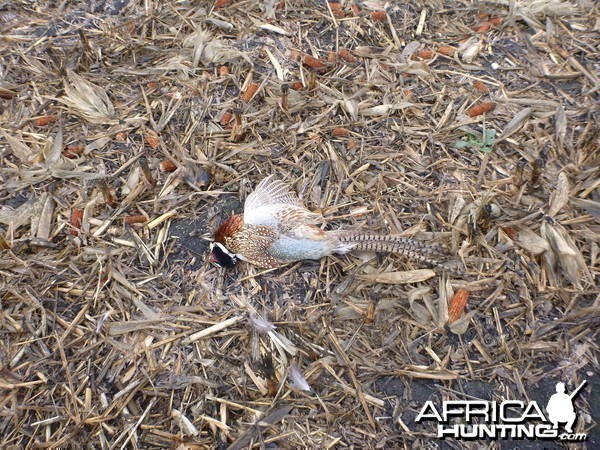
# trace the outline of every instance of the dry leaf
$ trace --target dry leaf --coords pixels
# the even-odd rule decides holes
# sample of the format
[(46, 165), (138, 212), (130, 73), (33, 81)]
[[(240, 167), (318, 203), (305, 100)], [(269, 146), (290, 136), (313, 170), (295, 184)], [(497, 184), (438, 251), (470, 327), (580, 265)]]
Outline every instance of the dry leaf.
[(541, 231), (549, 243), (552, 251), (563, 270), (563, 273), (575, 287), (581, 288), (580, 278), (578, 273), (580, 269), (585, 269), (585, 264), (584, 259), (573, 242), (568, 236), (565, 230), (557, 225), (552, 225), (545, 222), (542, 224)]
[(435, 320), (437, 328), (443, 328), (447, 324), (449, 315), (449, 300), (454, 296), (454, 292), (450, 280), (445, 277), (439, 277), (439, 286), (438, 291), (439, 297), (437, 300), (437, 307)]
[(340, 102), (341, 108), (349, 114), (353, 121), (356, 121), (358, 118), (358, 103), (353, 99), (349, 99), (345, 98), (344, 100)]
[(361, 109), (359, 108), (358, 114), (362, 116), (368, 116), (373, 117), (380, 116), (384, 116), (394, 111), (414, 106), (417, 106), (413, 103), (407, 102), (398, 102), (400, 103), (388, 104), (384, 104), (372, 107)]
[(583, 209), (595, 218), (598, 219), (600, 218), (600, 202), (595, 201), (586, 199), (572, 198), (571, 203), (576, 206)]
[(483, 41), (476, 37), (472, 37), (459, 45), (458, 52), (461, 57), (466, 63), (472, 63), (475, 59), (483, 49), (484, 45)]
[(48, 199), (49, 195), (48, 193), (44, 193), (38, 197), (32, 207), (31, 215), (30, 232), (32, 236), (36, 236), (40, 225), (40, 221), (44, 207)]
[(426, 307), (415, 301), (410, 301), (410, 310), (414, 318), (420, 323), (424, 325), (430, 324), (432, 317), (430, 310)]
[(548, 215), (553, 218), (567, 203), (569, 198), (570, 187), (568, 178), (564, 170), (559, 175), (556, 189), (552, 193), (550, 197), (549, 204), (549, 208)]
[(416, 270), (398, 272), (387, 272), (376, 274), (359, 275), (358, 278), (365, 281), (369, 281), (374, 283), (395, 284), (403, 284), (421, 282), (430, 279), (436, 275), (434, 271), (430, 269), (418, 269)]
[(533, 108), (524, 108), (511, 119), (502, 132), (496, 140), (496, 144), (502, 140), (506, 139), (516, 132), (529, 117), (533, 111)]
[(196, 436), (200, 434), (200, 430), (199, 430), (194, 426), (193, 422), (177, 409), (173, 409), (171, 412), (171, 415), (174, 420), (179, 426), (180, 431), (183, 436)]
[(421, 45), (422, 44), (418, 41), (412, 41), (408, 43), (407, 43), (401, 53), (402, 59), (404, 60), (408, 59), (416, 52), (420, 49)]
[(44, 160), (48, 168), (54, 167), (60, 159), (62, 153), (63, 143), (63, 136), (62, 127), (60, 127), (52, 142), (49, 146), (47, 143), (43, 151)]
[(472, 317), (476, 314), (476, 310), (474, 310), (464, 315), (454, 322), (448, 325), (449, 330), (453, 333), (459, 335), (463, 334), (467, 331)]
[(390, 272), (376, 273), (365, 275), (359, 275), (358, 278), (362, 280), (369, 281), (374, 283), (395, 284), (399, 284), (416, 283), (427, 280), (435, 276), (435, 272), (430, 269), (419, 269), (415, 270), (409, 270), (402, 272)]
[(555, 116), (555, 139), (559, 146), (565, 145), (564, 143), (567, 131), (567, 119), (565, 109), (561, 103), (557, 108)]
[(550, 247), (547, 241), (531, 230), (525, 226), (519, 226), (517, 235), (514, 239), (515, 243), (527, 251), (534, 255), (538, 255), (548, 251)]
[(513, 13), (516, 15), (525, 19), (533, 19), (538, 21), (548, 16), (554, 17), (574, 15), (580, 13), (578, 7), (564, 0), (522, 0), (514, 2)]
[(30, 219), (34, 211), (34, 208), (37, 201), (36, 197), (32, 196), (24, 203), (16, 209), (14, 209), (8, 206), (0, 205), (0, 223), (7, 225), (12, 224), (14, 230), (17, 230), (21, 226), (26, 224)]
[(226, 32), (230, 32), (235, 28), (233, 24), (229, 22), (211, 17), (212, 18), (208, 18), (204, 19), (204, 23), (208, 25), (212, 25), (216, 27), (226, 31)]
[(114, 108), (104, 89), (86, 80), (82, 77), (71, 70), (67, 68), (67, 80), (64, 81), (65, 96), (59, 98), (58, 101), (64, 103), (89, 122), (101, 124), (113, 124), (117, 123)]
[(47, 195), (44, 202), (39, 219), (36, 233), (36, 237), (45, 240), (49, 240), (55, 204), (51, 195)]
[(30, 147), (25, 144), (22, 140), (8, 134), (4, 129), (0, 129), (0, 131), (10, 146), (13, 154), (23, 163), (28, 163), (33, 156), (33, 152)]
[(258, 27), (263, 30), (273, 32), (278, 34), (287, 36), (291, 34), (282, 28), (275, 26), (271, 24), (262, 24)]
[(384, 57), (388, 57), (390, 52), (391, 48), (378, 47), (374, 46), (358, 46), (354, 48), (354, 53), (361, 57), (378, 58)]
[(221, 64), (238, 61), (240, 58), (244, 58), (251, 64), (252, 62), (246, 54), (235, 49), (226, 41), (216, 38), (207, 30), (200, 28), (184, 39), (183, 46), (183, 53), (175, 56), (171, 59), (171, 64), (167, 64), (167, 69), (175, 68), (187, 71), (188, 67), (185, 66), (184, 61), (188, 60), (192, 60), (192, 67), (200, 67), (200, 63), (205, 66), (212, 64)]
[(420, 61), (411, 61), (413, 60), (393, 65), (397, 72), (406, 75), (413, 75), (419, 77), (426, 78), (430, 78), (431, 74), (427, 64)]
[(97, 139), (91, 142), (87, 145), (86, 145), (83, 153), (86, 155), (90, 154), (91, 152), (104, 149), (105, 146), (110, 143), (111, 139), (110, 137), (106, 136)]

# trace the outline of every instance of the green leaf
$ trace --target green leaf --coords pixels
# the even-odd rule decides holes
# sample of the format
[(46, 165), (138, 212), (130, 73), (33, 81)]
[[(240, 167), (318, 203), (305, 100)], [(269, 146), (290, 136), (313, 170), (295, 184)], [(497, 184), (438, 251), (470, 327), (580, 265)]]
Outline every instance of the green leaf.
[(491, 146), (494, 144), (496, 135), (496, 130), (494, 129), (489, 129), (485, 131), (484, 141), (486, 146)]
[(455, 142), (454, 147), (458, 149), (466, 147), (470, 145), (469, 142), (463, 141), (462, 140), (460, 141)]

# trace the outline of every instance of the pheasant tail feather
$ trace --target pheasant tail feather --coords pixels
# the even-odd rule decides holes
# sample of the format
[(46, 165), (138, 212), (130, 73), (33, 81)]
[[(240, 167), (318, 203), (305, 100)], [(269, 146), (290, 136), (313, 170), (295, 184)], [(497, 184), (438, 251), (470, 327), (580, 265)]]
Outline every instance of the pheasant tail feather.
[(361, 250), (397, 253), (408, 257), (418, 262), (424, 263), (452, 273), (457, 272), (455, 268), (451, 268), (447, 266), (447, 260), (450, 256), (446, 249), (441, 245), (424, 243), (412, 239), (399, 236), (389, 235), (380, 235), (364, 233), (339, 234), (340, 242), (351, 245), (351, 250)]

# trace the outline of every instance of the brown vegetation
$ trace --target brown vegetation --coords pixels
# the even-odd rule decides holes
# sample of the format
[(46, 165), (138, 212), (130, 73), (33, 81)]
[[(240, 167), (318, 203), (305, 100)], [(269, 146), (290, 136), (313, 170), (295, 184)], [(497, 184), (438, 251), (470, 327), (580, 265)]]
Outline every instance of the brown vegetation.
[[(5, 2), (0, 8), (0, 448), (248, 448), (425, 448), (436, 444), (432, 424), (413, 422), (418, 409), (430, 398), (523, 399), (546, 381), (564, 381), (574, 385), (598, 371), (600, 197), (597, 50), (598, 3), (554, 0), (480, 3), (467, 1), (359, 2), (271, 1), (160, 2), (135, 0), (118, 2)], [(225, 272), (206, 260), (213, 229), (233, 213), (241, 213), (243, 200), (263, 177), (272, 174), (286, 181), (336, 228), (365, 228), (443, 244), (466, 272), (463, 278), (435, 272), (399, 256), (364, 253), (296, 264), (280, 270), (262, 272), (243, 263)], [(590, 432), (598, 418), (586, 389), (577, 399), (578, 431)]]

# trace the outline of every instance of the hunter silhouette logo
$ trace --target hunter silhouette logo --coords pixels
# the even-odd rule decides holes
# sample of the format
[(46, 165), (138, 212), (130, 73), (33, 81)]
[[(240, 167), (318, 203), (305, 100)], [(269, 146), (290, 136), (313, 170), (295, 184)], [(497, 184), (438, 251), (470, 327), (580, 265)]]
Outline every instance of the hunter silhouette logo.
[[(536, 401), (525, 402), (517, 400), (492, 401), (478, 400), (447, 400), (442, 402), (441, 408), (436, 408), (433, 401), (427, 401), (414, 421), (418, 423), (424, 420), (431, 420), (437, 422), (437, 437), (442, 439), (448, 437), (467, 440), (536, 439), (568, 441), (584, 441), (588, 436), (584, 433), (574, 433), (573, 429), (577, 416), (572, 402), (585, 385), (585, 380), (570, 394), (565, 394), (565, 384), (561, 382), (556, 384), (556, 393), (549, 398), (545, 414)], [(564, 424), (564, 430), (559, 430), (559, 424)]]
[(566, 422), (565, 430), (568, 434), (573, 432), (572, 427), (577, 417), (572, 402), (574, 398), (581, 390), (586, 383), (585, 379), (576, 390), (569, 395), (565, 393), (565, 384), (561, 382), (556, 384), (556, 394), (553, 394), (550, 399), (546, 408), (548, 415), (548, 419), (553, 423), (553, 429), (558, 429), (558, 422)]

